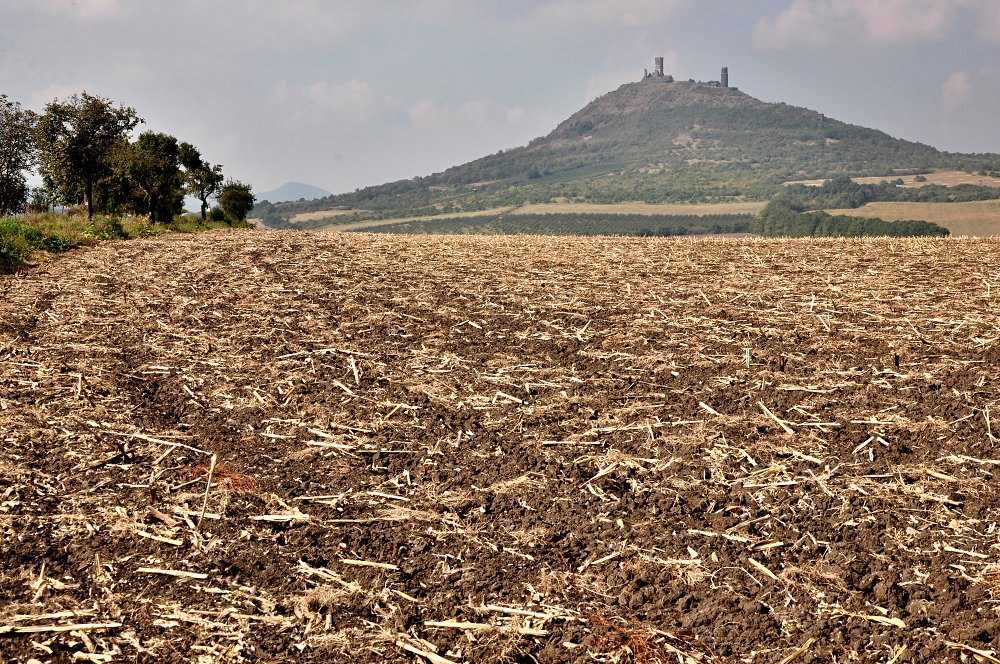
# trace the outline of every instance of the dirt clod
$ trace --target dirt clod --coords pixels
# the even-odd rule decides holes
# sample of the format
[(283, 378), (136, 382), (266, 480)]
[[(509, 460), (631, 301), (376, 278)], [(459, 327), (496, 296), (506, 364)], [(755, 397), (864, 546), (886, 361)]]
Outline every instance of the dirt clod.
[(322, 662), (987, 662), (1000, 660), (1000, 498), (997, 494), (1000, 332), (1000, 242), (989, 240), (848, 240), (802, 241), (438, 237), (219, 232), (197, 236), (176, 235), (89, 248), (0, 281), (0, 657), (3, 661)]

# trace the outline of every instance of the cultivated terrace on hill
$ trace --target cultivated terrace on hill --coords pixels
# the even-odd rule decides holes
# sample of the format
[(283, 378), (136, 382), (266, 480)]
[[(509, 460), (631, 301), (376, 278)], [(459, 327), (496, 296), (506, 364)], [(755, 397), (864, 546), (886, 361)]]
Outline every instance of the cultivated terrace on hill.
[(997, 405), (1000, 401), (1000, 242), (992, 240), (713, 240), (386, 236), (230, 231), (198, 236), (172, 235), (87, 248), (0, 281), (0, 652), (4, 661), (645, 663), (994, 662), (1000, 660), (1000, 513)]
[(926, 145), (898, 139), (876, 130), (841, 122), (811, 110), (778, 103), (766, 103), (736, 89), (696, 82), (650, 80), (627, 84), (591, 102), (548, 134), (522, 147), (500, 152), (432, 175), (380, 185), (315, 200), (274, 205), (262, 201), (252, 215), (278, 228), (296, 214), (326, 210), (356, 210), (371, 218), (455, 212), (563, 200), (614, 203), (623, 201), (680, 202), (770, 198), (784, 181), (808, 178), (830, 178), (838, 175), (894, 177), (937, 169), (962, 169), (987, 173), (1000, 171), (1000, 154), (965, 155), (944, 153)]

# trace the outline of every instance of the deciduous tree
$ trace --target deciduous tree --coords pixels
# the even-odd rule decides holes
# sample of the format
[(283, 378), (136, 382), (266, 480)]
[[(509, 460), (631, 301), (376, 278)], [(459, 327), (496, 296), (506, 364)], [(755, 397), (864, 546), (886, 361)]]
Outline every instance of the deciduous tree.
[(22, 109), (19, 103), (9, 101), (6, 96), (0, 94), (0, 216), (23, 211), (27, 202), (29, 194), (25, 172), (30, 170), (35, 162), (35, 148), (32, 134), (37, 118), (31, 111)]
[(218, 197), (219, 206), (231, 221), (245, 221), (255, 202), (255, 198), (250, 185), (231, 179), (225, 182)]
[(64, 101), (56, 100), (47, 105), (38, 122), (35, 134), (39, 157), (39, 171), (68, 203), (84, 202), (89, 222), (93, 219), (95, 187), (102, 178), (112, 174), (112, 156), (116, 148), (142, 120), (132, 108), (120, 105), (115, 108), (113, 101), (83, 92)]
[(188, 145), (186, 150), (182, 152), (181, 161), (185, 169), (184, 179), (186, 193), (199, 199), (201, 203), (200, 213), (203, 221), (207, 220), (207, 212), (209, 208), (208, 200), (220, 192), (224, 179), (221, 165), (211, 165), (202, 159), (199, 151), (192, 146)]
[(181, 154), (192, 148), (187, 143), (179, 144), (175, 137), (164, 133), (148, 131), (142, 133), (135, 142), (124, 146), (119, 157), (119, 168), (122, 174), (141, 190), (144, 201), (144, 212), (148, 214), (153, 223), (168, 223), (183, 210), (183, 182), (181, 168)]

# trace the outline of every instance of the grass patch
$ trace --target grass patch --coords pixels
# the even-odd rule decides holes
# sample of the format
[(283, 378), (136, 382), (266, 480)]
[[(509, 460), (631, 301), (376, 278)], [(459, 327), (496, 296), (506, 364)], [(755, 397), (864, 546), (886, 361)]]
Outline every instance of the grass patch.
[(168, 232), (198, 232), (229, 226), (220, 222), (204, 222), (197, 216), (179, 217), (170, 225), (152, 224), (144, 217), (95, 216), (92, 223), (88, 223), (85, 218), (54, 213), (44, 213), (15, 218), (0, 218), (0, 272), (10, 272), (30, 261), (32, 255), (38, 252), (56, 254), (101, 241), (127, 240), (158, 235)]

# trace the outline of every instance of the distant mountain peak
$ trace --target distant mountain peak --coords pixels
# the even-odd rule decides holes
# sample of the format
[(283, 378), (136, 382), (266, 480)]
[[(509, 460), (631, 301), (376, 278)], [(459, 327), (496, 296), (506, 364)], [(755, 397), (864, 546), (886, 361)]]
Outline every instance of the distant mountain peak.
[(258, 201), (262, 201), (266, 200), (275, 203), (293, 201), (297, 201), (301, 199), (310, 200), (328, 197), (333, 193), (314, 185), (300, 182), (288, 182), (283, 185), (273, 190), (255, 193), (255, 196)]

